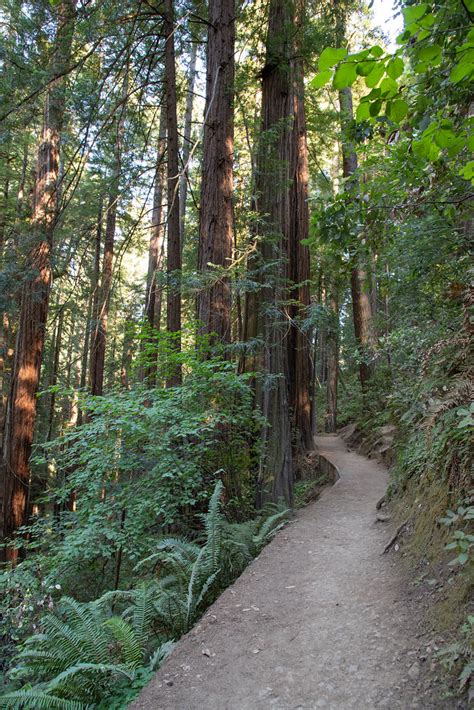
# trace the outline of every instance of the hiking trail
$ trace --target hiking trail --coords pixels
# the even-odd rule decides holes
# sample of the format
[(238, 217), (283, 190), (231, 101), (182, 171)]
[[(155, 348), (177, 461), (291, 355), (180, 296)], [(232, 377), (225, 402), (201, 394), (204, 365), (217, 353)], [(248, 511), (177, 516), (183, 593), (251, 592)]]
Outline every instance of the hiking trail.
[(384, 466), (348, 450), (340, 438), (330, 435), (316, 437), (320, 454), (338, 468), (340, 478), (334, 485), (325, 489), (318, 500), (297, 513), (296, 521), (287, 525), (207, 611), (199, 623), (179, 643), (153, 679), (129, 707), (133, 710), (310, 710), (320, 708), (335, 710), (381, 708), (452, 708), (460, 706), (445, 697), (428, 671), (431, 662), (428, 633), (421, 624), (421, 611), (411, 595), (397, 559), (382, 552), (397, 526), (376, 523), (376, 503), (385, 493), (389, 475)]

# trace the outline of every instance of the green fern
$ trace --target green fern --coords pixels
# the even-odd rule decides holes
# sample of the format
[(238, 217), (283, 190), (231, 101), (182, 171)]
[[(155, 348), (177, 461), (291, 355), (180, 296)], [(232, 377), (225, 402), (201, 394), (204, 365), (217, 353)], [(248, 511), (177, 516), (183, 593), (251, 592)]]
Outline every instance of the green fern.
[(33, 689), (31, 690), (21, 690), (10, 693), (0, 697), (0, 708), (3, 710), (84, 710), (89, 710), (93, 706), (78, 701), (61, 698)]

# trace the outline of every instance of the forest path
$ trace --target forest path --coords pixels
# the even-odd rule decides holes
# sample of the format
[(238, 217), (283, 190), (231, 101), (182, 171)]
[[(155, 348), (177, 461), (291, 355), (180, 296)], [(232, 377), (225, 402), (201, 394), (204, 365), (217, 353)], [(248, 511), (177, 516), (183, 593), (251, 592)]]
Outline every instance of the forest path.
[(340, 479), (315, 502), (299, 512), (296, 521), (283, 529), (231, 587), (210, 607), (199, 624), (182, 640), (130, 709), (137, 710), (281, 710), (324, 708), (335, 710), (381, 708), (454, 708), (447, 699), (433, 699), (430, 681), (422, 681), (424, 663), (416, 658), (422, 642), (416, 620), (420, 610), (414, 609), (397, 565), (389, 555), (380, 555), (394, 528), (375, 522), (375, 503), (385, 493), (388, 477), (385, 467), (347, 450), (345, 444), (336, 436), (317, 437), (320, 453), (339, 468)]

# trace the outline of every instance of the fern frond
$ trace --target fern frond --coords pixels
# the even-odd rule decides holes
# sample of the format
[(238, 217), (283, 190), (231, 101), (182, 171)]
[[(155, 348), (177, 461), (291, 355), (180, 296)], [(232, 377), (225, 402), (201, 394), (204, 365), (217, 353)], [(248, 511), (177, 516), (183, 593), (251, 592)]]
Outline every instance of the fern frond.
[[(136, 668), (142, 663), (143, 651), (139, 635), (136, 632), (126, 621), (118, 617), (111, 617), (104, 622), (103, 626), (110, 630), (114, 638), (118, 643), (120, 647), (120, 654), (128, 668)], [(145, 635), (140, 638), (146, 639)]]
[(253, 538), (253, 542), (255, 547), (255, 551), (258, 553), (273, 536), (283, 527), (287, 524), (290, 511), (289, 509), (284, 509), (264, 520), (258, 531)]
[(156, 671), (162, 664), (166, 658), (171, 652), (176, 645), (175, 641), (171, 640), (161, 644), (151, 657), (148, 666), (151, 671)]
[(90, 710), (92, 705), (83, 703), (75, 700), (69, 700), (57, 697), (34, 689), (28, 690), (21, 690), (10, 693), (0, 697), (0, 709), (6, 710)]
[(47, 686), (47, 691), (59, 690), (66, 693), (70, 687), (71, 680), (79, 678), (83, 685), (86, 686), (85, 679), (90, 674), (97, 674), (124, 675), (129, 681), (133, 680), (134, 676), (133, 670), (122, 664), (105, 664), (81, 663), (69, 668), (54, 678)]

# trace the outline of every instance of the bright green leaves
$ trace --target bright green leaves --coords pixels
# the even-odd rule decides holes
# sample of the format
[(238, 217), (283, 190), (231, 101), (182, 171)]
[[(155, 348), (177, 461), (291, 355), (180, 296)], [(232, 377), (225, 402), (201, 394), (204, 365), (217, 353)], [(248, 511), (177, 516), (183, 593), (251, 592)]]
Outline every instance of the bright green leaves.
[(409, 108), (408, 104), (405, 100), (399, 99), (395, 99), (395, 100), (387, 102), (386, 111), (388, 118), (392, 121), (396, 123), (400, 123), (407, 116)]
[(376, 86), (384, 75), (385, 73), (385, 65), (382, 63), (376, 63), (374, 67), (368, 75), (366, 76), (365, 81), (367, 87), (372, 88)]
[(402, 8), (405, 24), (405, 29), (403, 33), (398, 36), (396, 40), (398, 44), (404, 44), (417, 33), (419, 40), (427, 38), (430, 34), (429, 29), (435, 24), (435, 18), (433, 14), (428, 11), (428, 3), (421, 3)]
[(404, 70), (404, 63), (402, 59), (396, 56), (387, 64), (387, 73), (390, 78), (394, 80), (398, 79), (402, 74)]
[(322, 71), (329, 69), (333, 67), (346, 57), (347, 53), (347, 50), (342, 48), (333, 48), (329, 47), (324, 49), (320, 56), (318, 64), (318, 68)]
[(320, 88), (326, 84), (332, 79), (333, 73), (331, 69), (329, 69), (321, 72), (314, 77), (309, 84), (310, 87), (315, 89)]
[[(332, 79), (333, 75), (333, 68), (347, 56), (347, 50), (342, 48), (335, 48), (327, 47), (322, 52), (319, 59), (318, 66), (320, 73), (315, 76), (309, 84), (311, 88), (317, 89), (322, 87)], [(341, 85), (334, 88), (343, 88), (352, 84), (355, 79), (355, 75), (352, 79), (353, 72), (351, 70), (347, 71), (340, 70), (345, 65), (341, 65), (336, 71), (338, 75), (338, 84)]]
[(471, 181), (474, 185), (474, 161), (469, 161), (467, 164), (460, 169), (458, 174), (466, 180), (467, 180)]
[(353, 84), (357, 77), (356, 64), (352, 62), (346, 62), (339, 65), (336, 70), (333, 81), (333, 87), (339, 90), (347, 87)]
[(418, 21), (425, 15), (428, 8), (427, 3), (419, 3), (421, 4), (409, 6), (402, 9), (402, 13), (405, 21), (406, 27)]
[(361, 76), (365, 76), (369, 75), (376, 65), (376, 62), (373, 60), (364, 61), (360, 62), (356, 65), (356, 73)]
[(368, 120), (370, 117), (370, 103), (367, 101), (361, 101), (356, 111), (356, 118), (357, 122), (362, 122)]
[(450, 73), (449, 79), (451, 83), (458, 83), (464, 80), (468, 80), (474, 73), (474, 34), (472, 30), (468, 37), (468, 41), (459, 47), (457, 49), (457, 54), (459, 61)]

